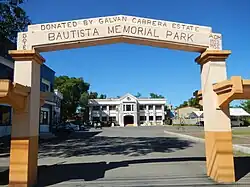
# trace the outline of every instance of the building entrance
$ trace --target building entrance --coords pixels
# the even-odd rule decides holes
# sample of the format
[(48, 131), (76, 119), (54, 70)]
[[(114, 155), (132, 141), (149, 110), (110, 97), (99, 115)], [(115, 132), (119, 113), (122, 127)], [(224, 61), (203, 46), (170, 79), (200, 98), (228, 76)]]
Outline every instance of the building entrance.
[(125, 117), (124, 115), (124, 126), (129, 126), (134, 124), (134, 116), (130, 115), (126, 115)]

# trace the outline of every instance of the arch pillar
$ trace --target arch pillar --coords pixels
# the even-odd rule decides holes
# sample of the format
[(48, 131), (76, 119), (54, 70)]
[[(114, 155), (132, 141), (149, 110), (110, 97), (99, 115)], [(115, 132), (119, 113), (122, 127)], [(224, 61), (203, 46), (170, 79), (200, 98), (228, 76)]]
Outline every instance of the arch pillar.
[(226, 65), (225, 61), (231, 53), (231, 51), (225, 50), (208, 50), (203, 52), (200, 56), (196, 58), (196, 62), (201, 65), (201, 82), (203, 103), (204, 119), (205, 142), (206, 158), (207, 175), (217, 182), (221, 182), (226, 183), (235, 182), (234, 162), (233, 157), (233, 149), (232, 140), (231, 123), (229, 111), (229, 106), (227, 105), (219, 108), (217, 96), (213, 89), (213, 84), (223, 81), (227, 79)]
[(25, 108), (22, 110), (18, 110), (13, 107), (12, 125), (11, 138), (10, 159), (9, 172), (9, 187), (15, 186), (26, 187), (32, 186), (36, 184), (37, 178), (37, 168), (38, 150), (39, 128), (39, 120), (40, 98), (40, 68), (41, 64), (46, 60), (33, 50), (21, 51), (23, 50), (17, 50), (15, 51), (9, 51), (9, 53), (15, 61), (14, 70), (14, 82), (26, 86), (30, 87), (30, 92), (26, 99)]

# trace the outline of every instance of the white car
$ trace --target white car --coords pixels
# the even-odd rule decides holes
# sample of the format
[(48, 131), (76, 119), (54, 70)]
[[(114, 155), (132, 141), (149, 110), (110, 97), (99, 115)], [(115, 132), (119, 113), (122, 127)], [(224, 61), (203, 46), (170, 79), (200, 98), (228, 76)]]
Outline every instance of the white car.
[(231, 117), (231, 125), (235, 127), (236, 126), (241, 127), (239, 126), (244, 126), (244, 121), (239, 118), (233, 117)]

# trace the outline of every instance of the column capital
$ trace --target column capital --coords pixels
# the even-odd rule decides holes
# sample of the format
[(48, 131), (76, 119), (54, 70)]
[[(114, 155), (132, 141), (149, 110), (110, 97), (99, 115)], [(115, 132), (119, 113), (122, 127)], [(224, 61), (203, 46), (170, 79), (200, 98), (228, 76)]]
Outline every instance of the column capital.
[(29, 61), (29, 60), (37, 62), (39, 64), (43, 64), (45, 61), (45, 59), (38, 53), (34, 50), (9, 50), (9, 53), (12, 58), (16, 61)]
[(199, 64), (202, 65), (208, 62), (209, 61), (225, 61), (231, 53), (231, 51), (229, 50), (207, 50), (205, 51), (199, 56), (194, 60)]

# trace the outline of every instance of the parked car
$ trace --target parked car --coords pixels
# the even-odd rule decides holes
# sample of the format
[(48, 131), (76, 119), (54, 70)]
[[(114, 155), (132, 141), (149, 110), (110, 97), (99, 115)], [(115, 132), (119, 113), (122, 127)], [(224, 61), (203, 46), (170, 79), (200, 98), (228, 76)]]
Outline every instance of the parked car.
[(102, 125), (101, 122), (94, 122), (94, 125), (95, 129), (102, 129)]
[(90, 127), (90, 126), (85, 125), (87, 124), (84, 124), (80, 125), (80, 131), (89, 131)]
[(54, 135), (60, 137), (68, 137), (71, 133), (75, 131), (74, 129), (70, 124), (66, 123), (61, 123), (63, 124), (60, 124), (54, 127), (52, 132), (53, 132)]
[(236, 117), (232, 116), (231, 119), (231, 126), (235, 127), (236, 126), (241, 127), (239, 126), (244, 126), (244, 121), (238, 117)]
[(80, 125), (82, 125), (78, 122), (74, 120), (69, 120), (65, 122), (65, 125), (68, 125), (72, 127), (75, 131), (79, 131), (80, 129)]

